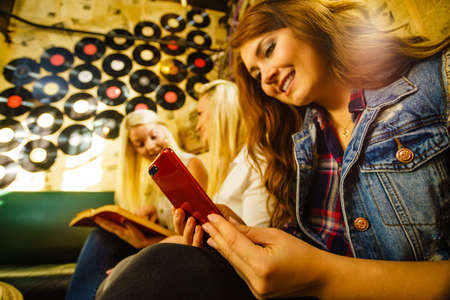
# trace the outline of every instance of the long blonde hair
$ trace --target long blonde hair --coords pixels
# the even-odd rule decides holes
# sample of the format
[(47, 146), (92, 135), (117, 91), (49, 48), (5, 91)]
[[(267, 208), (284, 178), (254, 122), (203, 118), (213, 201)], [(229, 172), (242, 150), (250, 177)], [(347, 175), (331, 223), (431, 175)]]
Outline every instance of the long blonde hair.
[[(310, 42), (328, 64), (332, 74), (341, 81), (350, 84), (356, 88), (375, 88), (387, 85), (405, 74), (414, 63), (438, 52), (448, 46), (449, 36), (437, 43), (414, 37), (396, 37), (394, 31), (384, 31), (377, 29), (368, 18), (368, 12), (361, 2), (353, 1), (307, 0), (264, 0), (258, 2), (248, 9), (240, 21), (232, 38), (232, 47), (237, 50), (247, 42), (265, 33), (289, 27), (298, 39)], [(293, 154), (291, 135), (301, 128), (303, 108), (285, 104), (264, 94), (259, 84), (249, 74), (240, 56), (236, 55), (234, 68), (242, 109), (246, 112), (245, 121), (250, 134), (248, 144), (249, 156), (255, 158), (257, 148), (266, 159), (267, 166), (263, 181), (268, 191), (278, 199), (271, 217), (272, 226), (280, 227), (289, 219), (295, 217), (295, 205), (289, 196), (293, 194), (292, 183), (295, 178), (295, 165)]]
[(151, 162), (147, 159), (136, 152), (129, 140), (129, 132), (130, 128), (143, 124), (157, 124), (161, 126), (168, 140), (168, 145), (180, 156), (186, 153), (181, 150), (172, 134), (168, 129), (165, 123), (161, 121), (158, 115), (154, 112), (150, 110), (137, 110), (128, 114), (123, 120), (120, 127), (120, 144), (117, 183), (115, 194), (115, 202), (120, 206), (134, 212), (145, 204), (152, 204), (153, 201), (159, 201), (166, 198), (156, 184), (151, 180), (146, 172), (148, 167)]
[(202, 86), (199, 90), (200, 97), (207, 97), (210, 102), (210, 117), (207, 132), (208, 136), (209, 152), (208, 168), (209, 174), (207, 193), (212, 197), (220, 188), (228, 173), (229, 165), (238, 154), (246, 142), (247, 136), (247, 132), (246, 127), (243, 121), (242, 111), (239, 103), (237, 87), (235, 83), (225, 80), (215, 80)]

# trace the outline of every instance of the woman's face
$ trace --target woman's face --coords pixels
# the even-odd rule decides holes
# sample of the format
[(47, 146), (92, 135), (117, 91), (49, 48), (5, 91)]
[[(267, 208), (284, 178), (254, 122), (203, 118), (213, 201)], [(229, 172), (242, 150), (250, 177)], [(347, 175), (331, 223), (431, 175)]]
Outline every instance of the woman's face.
[(324, 61), (316, 50), (307, 42), (297, 39), (289, 28), (283, 28), (278, 30), (266, 33), (243, 44), (240, 50), (241, 57), (250, 75), (259, 82), (263, 91), (269, 96), (273, 97), (285, 103), (299, 106), (303, 106), (316, 101), (320, 96), (323, 83), (327, 81), (328, 73)]
[(207, 130), (210, 118), (211, 107), (211, 103), (209, 99), (206, 95), (203, 95), (199, 100), (197, 104), (198, 120), (197, 124), (196, 129), (199, 132), (203, 142), (206, 143), (208, 142), (208, 132)]
[(143, 156), (151, 160), (155, 158), (163, 148), (168, 146), (168, 140), (163, 128), (162, 125), (151, 123), (153, 124), (143, 124), (131, 127), (129, 130), (129, 139), (133, 147), (138, 154)]

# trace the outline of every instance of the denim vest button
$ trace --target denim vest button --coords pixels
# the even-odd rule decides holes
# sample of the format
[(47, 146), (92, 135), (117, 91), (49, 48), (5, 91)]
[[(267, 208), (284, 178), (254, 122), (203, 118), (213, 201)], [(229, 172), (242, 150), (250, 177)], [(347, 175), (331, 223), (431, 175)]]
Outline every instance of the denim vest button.
[(356, 229), (357, 230), (363, 232), (361, 231), (366, 231), (369, 227), (369, 222), (366, 218), (360, 217), (359, 217), (354, 220), (354, 226)]
[(401, 147), (403, 148), (398, 149), (398, 150), (396, 153), (396, 158), (401, 162), (406, 164), (412, 161), (414, 157), (414, 154), (410, 149)]

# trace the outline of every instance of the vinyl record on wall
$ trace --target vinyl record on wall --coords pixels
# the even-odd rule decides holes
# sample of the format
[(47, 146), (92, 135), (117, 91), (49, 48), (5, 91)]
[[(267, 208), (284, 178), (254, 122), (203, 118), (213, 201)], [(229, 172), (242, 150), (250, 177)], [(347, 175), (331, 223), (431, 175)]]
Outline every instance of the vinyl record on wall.
[(144, 94), (149, 93), (155, 90), (158, 86), (160, 82), (159, 77), (153, 72), (149, 70), (145, 69), (141, 69), (132, 73), (130, 77), (130, 84), (134, 90), (140, 93)]
[(35, 61), (29, 58), (25, 57), (21, 57), (13, 60), (6, 65), (3, 70), (3, 74), (6, 80), (13, 84), (17, 86), (21, 86), (36, 80), (40, 77), (40, 65)]
[(17, 175), (19, 167), (19, 165), (14, 160), (9, 157), (4, 155), (0, 155), (0, 188), (3, 189), (10, 185), (15, 179)]
[(75, 46), (75, 55), (81, 59), (87, 62), (91, 62), (96, 60), (102, 57), (105, 52), (106, 48), (105, 43), (99, 39), (90, 37), (86, 37), (79, 41)]
[(36, 82), (33, 89), (33, 94), (36, 99), (42, 103), (47, 104), (56, 102), (63, 98), (66, 94), (68, 90), (68, 83), (62, 78), (58, 76), (53, 75), (43, 77)]
[(8, 117), (13, 117), (21, 115), (32, 109), (35, 105), (34, 98), (31, 92), (26, 89), (18, 86), (11, 88), (5, 90), (0, 93), (0, 113)]
[(149, 21), (142, 21), (135, 25), (134, 32), (136, 36), (145, 38), (156, 39), (160, 38), (161, 34), (161, 30), (157, 24)]
[(123, 119), (123, 115), (118, 112), (114, 110), (106, 110), (96, 115), (94, 122), (94, 132), (98, 135), (106, 139), (114, 139), (118, 137), (119, 133), (120, 125)]
[(169, 35), (162, 38), (163, 43), (160, 44), (161, 50), (167, 54), (174, 56), (180, 55), (184, 53), (186, 51), (186, 47), (182, 45), (184, 45), (184, 40), (177, 36), (173, 35)]
[(183, 17), (177, 14), (173, 13), (169, 13), (163, 15), (160, 20), (162, 27), (168, 31), (174, 33), (180, 32), (184, 30), (186, 26), (186, 22)]
[(6, 152), (11, 150), (15, 148), (23, 142), (27, 136), (25, 129), (21, 124), (21, 123), (13, 119), (8, 118), (0, 120), (0, 152)]
[(210, 23), (210, 18), (207, 12), (203, 10), (198, 8), (194, 8), (188, 12), (186, 17), (189, 25), (194, 26), (198, 28), (202, 28), (207, 27)]
[(149, 98), (148, 98), (144, 96), (140, 96), (134, 98), (127, 102), (126, 107), (126, 114), (127, 114), (133, 111), (142, 109), (147, 110), (151, 110), (155, 112), (157, 112), (157, 107), (155, 102)]
[(54, 163), (56, 159), (57, 155), (57, 147), (51, 142), (47, 140), (40, 138), (42, 139), (33, 140), (26, 143), (19, 153), (19, 157), (18, 161), (21, 167), (25, 170), (32, 172), (36, 172), (48, 170)]
[(113, 77), (120, 77), (128, 74), (130, 71), (132, 67), (132, 63), (131, 59), (127, 56), (123, 54), (119, 53), (113, 53), (115, 54), (108, 55), (103, 61), (102, 66), (104, 71), (109, 75)]
[(95, 114), (97, 107), (97, 101), (95, 97), (90, 94), (86, 93), (76, 93), (69, 97), (69, 98), (64, 104), (64, 111), (66, 115), (73, 120), (77, 121), (81, 121), (86, 120), (90, 118)]
[(103, 82), (99, 85), (98, 89), (98, 93), (99, 100), (103, 102), (108, 105), (113, 106), (119, 105), (125, 102), (129, 95), (129, 90), (127, 86), (121, 81), (114, 79)]
[(89, 89), (97, 85), (101, 82), (101, 73), (99, 69), (95, 66), (89, 63), (79, 65), (74, 68), (70, 71), (69, 78), (69, 82), (75, 87), (79, 89)]
[(155, 47), (151, 45), (145, 44), (144, 45), (140, 45), (135, 48), (133, 52), (133, 57), (135, 61), (139, 64), (143, 66), (150, 66), (154, 65), (158, 63), (161, 57), (160, 51)]
[(83, 125), (79, 124), (75, 124), (67, 127), (59, 134), (58, 139), (58, 146), (65, 154), (72, 155), (77, 155), (86, 151), (89, 149), (92, 143), (92, 133), (90, 129)]
[(205, 74), (211, 71), (214, 65), (212, 60), (210, 56), (207, 55), (202, 52), (194, 52), (189, 55), (187, 60), (188, 62), (188, 69), (195, 73), (200, 74)]
[(186, 84), (186, 90), (189, 95), (196, 100), (198, 100), (198, 96), (199, 94), (198, 89), (201, 85), (210, 82), (206, 78), (200, 75), (189, 77)]
[(74, 59), (73, 54), (68, 50), (64, 48), (60, 47), (54, 47), (46, 50), (41, 57), (41, 61), (40, 62), (42, 67), (46, 70), (52, 73), (59, 73), (64, 71), (68, 69), (72, 66)]
[(180, 82), (186, 78), (187, 74), (187, 69), (185, 65), (180, 61), (176, 59), (168, 59), (163, 61), (159, 64), (159, 68), (160, 72), (163, 76), (165, 78), (171, 82), (176, 82), (176, 83)]
[(37, 107), (30, 112), (26, 120), (27, 127), (32, 133), (40, 136), (44, 136), (49, 135), (55, 132), (62, 126), (63, 120), (63, 114), (55, 107), (48, 105), (43, 105)]
[(185, 101), (185, 94), (180, 88), (175, 85), (161, 85), (157, 90), (156, 99), (157, 97), (157, 104), (161, 105), (164, 108), (168, 110), (174, 110), (178, 109), (184, 105)]
[(107, 33), (107, 37), (105, 38), (105, 42), (107, 46), (115, 50), (125, 50), (132, 46), (134, 44), (134, 40), (131, 38), (127, 38), (133, 36), (129, 31), (122, 29), (114, 29)]
[(206, 32), (199, 30), (194, 30), (190, 32), (189, 32), (187, 36), (187, 40), (192, 43), (199, 47), (208, 48), (211, 46), (212, 42), (211, 38)]

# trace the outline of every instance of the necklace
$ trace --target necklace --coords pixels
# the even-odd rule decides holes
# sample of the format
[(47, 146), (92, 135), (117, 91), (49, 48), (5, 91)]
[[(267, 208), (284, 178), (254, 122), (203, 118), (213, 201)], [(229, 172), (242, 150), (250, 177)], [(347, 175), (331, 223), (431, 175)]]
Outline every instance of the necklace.
[(346, 138), (350, 136), (352, 132), (354, 123), (353, 122), (351, 118), (349, 121), (343, 129), (338, 131), (340, 135)]

